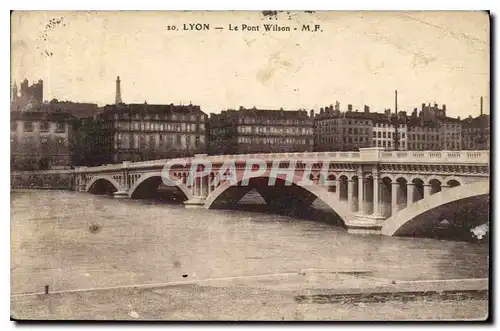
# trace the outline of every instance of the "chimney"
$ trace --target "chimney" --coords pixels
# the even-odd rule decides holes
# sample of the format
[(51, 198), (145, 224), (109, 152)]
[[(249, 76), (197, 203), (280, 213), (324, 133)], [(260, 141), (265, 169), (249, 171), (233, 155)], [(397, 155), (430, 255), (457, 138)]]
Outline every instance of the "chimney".
[(395, 92), (395, 114), (397, 114), (398, 110), (398, 106), (397, 106), (398, 104), (398, 99), (397, 101), (398, 94), (396, 89)]
[(314, 118), (314, 109), (311, 109), (310, 112), (310, 117), (313, 118)]
[(480, 100), (480, 116), (484, 115), (483, 114), (483, 98), (481, 95)]
[(348, 104), (348, 111), (352, 111), (352, 104)]
[(121, 93), (121, 89), (120, 82), (121, 84), (120, 78), (121, 77), (117, 76), (116, 83), (116, 91), (115, 100), (115, 104), (119, 104), (122, 103)]
[(365, 105), (364, 107), (364, 111), (365, 113), (369, 113), (370, 109), (368, 105)]
[(425, 103), (422, 103), (422, 107), (421, 110), (424, 111), (425, 109)]

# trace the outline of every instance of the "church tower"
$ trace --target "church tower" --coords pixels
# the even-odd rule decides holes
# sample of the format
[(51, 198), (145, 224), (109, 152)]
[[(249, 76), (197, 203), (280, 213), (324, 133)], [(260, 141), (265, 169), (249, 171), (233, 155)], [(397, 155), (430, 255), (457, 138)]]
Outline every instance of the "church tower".
[(124, 102), (122, 102), (121, 93), (121, 89), (120, 82), (121, 84), (120, 78), (118, 75), (116, 82), (116, 91), (115, 100), (115, 104), (119, 104)]

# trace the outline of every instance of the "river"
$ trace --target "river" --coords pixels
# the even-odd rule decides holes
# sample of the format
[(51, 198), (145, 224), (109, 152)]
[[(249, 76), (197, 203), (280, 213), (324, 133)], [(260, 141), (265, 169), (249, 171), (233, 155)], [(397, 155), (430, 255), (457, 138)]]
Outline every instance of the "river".
[(186, 279), (207, 279), (293, 272), (311, 268), (355, 272), (370, 272), (371, 277), (398, 280), (477, 278), (488, 277), (488, 245), (421, 238), (404, 238), (377, 236), (360, 236), (348, 234), (345, 229), (327, 223), (273, 214), (231, 210), (188, 209), (182, 206), (141, 200), (120, 200), (109, 197), (65, 191), (11, 191), (11, 294), (39, 292), (48, 284), (53, 291), (165, 282)]

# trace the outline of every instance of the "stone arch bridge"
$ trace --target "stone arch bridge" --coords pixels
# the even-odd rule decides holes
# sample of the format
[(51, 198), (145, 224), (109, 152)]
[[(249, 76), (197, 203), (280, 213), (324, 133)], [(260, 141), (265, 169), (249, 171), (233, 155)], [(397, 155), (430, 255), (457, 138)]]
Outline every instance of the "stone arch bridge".
[[(350, 233), (374, 233), (388, 235), (397, 235), (408, 232), (433, 218), (439, 218), (443, 209), (474, 204), (489, 207), (489, 151), (385, 151), (379, 148), (367, 148), (355, 152), (287, 153), (208, 156), (204, 154), (190, 158), (134, 162), (94, 167), (79, 167), (74, 170), (74, 188), (79, 192), (109, 193), (122, 198), (147, 198), (162, 182), (162, 173), (167, 160), (172, 165), (166, 173), (176, 184), (173, 188), (186, 206), (199, 206), (207, 208), (218, 208), (236, 203), (249, 191), (255, 189), (267, 203), (280, 208), (302, 208), (311, 205), (316, 199), (320, 199), (337, 214)], [(190, 182), (190, 168), (200, 163), (210, 164), (211, 168), (200, 171), (200, 176)], [(254, 171), (247, 166), (256, 160), (266, 165), (265, 170)], [(245, 170), (254, 175), (247, 184), (243, 186)], [(234, 165), (223, 172), (226, 163)], [(234, 181), (229, 180), (227, 176), (234, 176)]]

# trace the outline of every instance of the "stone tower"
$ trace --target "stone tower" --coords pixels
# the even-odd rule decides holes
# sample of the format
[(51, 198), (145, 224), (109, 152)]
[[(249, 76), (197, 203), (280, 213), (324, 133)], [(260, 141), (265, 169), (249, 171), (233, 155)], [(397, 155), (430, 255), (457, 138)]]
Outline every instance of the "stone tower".
[(15, 81), (14, 84), (12, 88), (12, 92), (11, 101), (17, 101), (19, 96), (18, 91), (17, 84)]
[(121, 89), (120, 82), (121, 84), (120, 78), (118, 75), (116, 82), (116, 91), (115, 100), (115, 104), (119, 104), (122, 103), (121, 93)]

